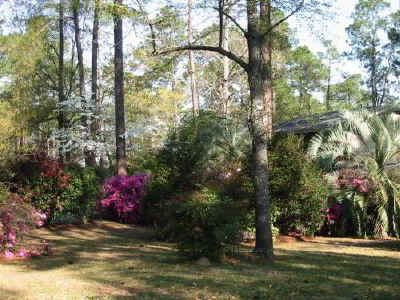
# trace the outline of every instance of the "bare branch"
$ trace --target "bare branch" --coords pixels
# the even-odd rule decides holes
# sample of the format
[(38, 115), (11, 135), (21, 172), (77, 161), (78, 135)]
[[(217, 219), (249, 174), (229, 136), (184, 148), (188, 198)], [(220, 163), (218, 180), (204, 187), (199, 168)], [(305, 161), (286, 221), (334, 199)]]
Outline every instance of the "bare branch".
[(239, 65), (240, 65), (247, 73), (249, 68), (248, 63), (247, 63), (239, 57), (237, 56), (233, 53), (224, 49), (221, 47), (210, 46), (200, 45), (187, 45), (185, 46), (177, 47), (165, 50), (161, 52), (158, 52), (157, 55), (163, 55), (170, 54), (174, 52), (185, 51), (185, 50), (202, 51), (206, 51), (215, 52), (227, 57)]
[(219, 47), (222, 48), (223, 35), (224, 29), (224, 19), (223, 15), (224, 7), (224, 0), (220, 0), (218, 1), (219, 7), (218, 6), (219, 22)]
[[(222, 14), (228, 18), (235, 26), (239, 28), (239, 30), (245, 35), (243, 36), (247, 36), (247, 31), (237, 22), (235, 18), (234, 18), (223, 10), (222, 9)], [(219, 8), (215, 7), (212, 8), (214, 9), (218, 11), (219, 11)]]
[(151, 24), (150, 22), (149, 25), (151, 33), (151, 41), (153, 49), (153, 50), (152, 54), (156, 54), (156, 39), (155, 32), (153, 26), (152, 22)]
[(304, 6), (304, 0), (295, 8), (295, 9), (286, 16), (285, 17), (281, 19), (277, 22), (269, 27), (267, 31), (262, 34), (262, 36), (265, 36), (274, 30), (274, 29), (287, 20), (301, 10)]
[(156, 52), (156, 39), (154, 27), (155, 23), (150, 21), (150, 20), (145, 12), (142, 3), (138, 0), (136, 2), (138, 5), (141, 12), (145, 17), (145, 21), (149, 26), (151, 34), (151, 41), (153, 50), (152, 52), (153, 56)]

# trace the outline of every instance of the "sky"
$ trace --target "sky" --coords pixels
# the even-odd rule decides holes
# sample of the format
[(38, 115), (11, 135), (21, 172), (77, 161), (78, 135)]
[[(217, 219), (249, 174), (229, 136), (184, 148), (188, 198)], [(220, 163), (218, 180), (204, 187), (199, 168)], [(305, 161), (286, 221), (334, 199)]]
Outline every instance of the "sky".
[[(333, 41), (333, 45), (341, 52), (350, 50), (347, 40), (348, 38), (345, 28), (352, 23), (351, 14), (353, 13), (355, 6), (358, 2), (358, 0), (338, 0), (333, 10), (337, 11), (337, 15), (329, 20), (326, 21), (324, 25), (324, 38), (328, 39)], [(300, 45), (307, 45), (315, 54), (324, 50), (321, 42), (318, 37), (318, 33), (316, 32), (312, 33), (309, 26), (298, 26), (293, 19), (290, 23), (291, 27), (296, 29), (299, 36), (299, 40), (301, 41)], [(349, 61), (343, 60), (340, 64), (336, 66), (336, 71), (334, 75), (334, 80), (341, 80), (341, 73), (361, 73), (363, 72), (359, 64), (355, 61)], [(387, 0), (390, 2), (392, 11), (400, 10), (400, 0)]]
[[(299, 45), (305, 45), (311, 49), (316, 54), (319, 52), (323, 52), (324, 49), (318, 36), (321, 35), (321, 31), (317, 32), (317, 28), (321, 28), (322, 25), (324, 37), (326, 39), (332, 40), (335, 47), (341, 52), (349, 50), (349, 47), (346, 41), (347, 39), (347, 35), (345, 29), (351, 22), (351, 15), (358, 0), (336, 0), (333, 11), (337, 12), (335, 16), (323, 22), (317, 22), (314, 24), (305, 19), (301, 20), (296, 20), (296, 18), (290, 18), (289, 22), (292, 28), (296, 30), (298, 37)], [(361, 69), (357, 62), (345, 62), (344, 62), (336, 68), (342, 72), (352, 73), (361, 72)], [(9, 9), (9, 4), (14, 2), (12, 0), (0, 0), (0, 11), (4, 17)], [(126, 26), (125, 34), (127, 42), (126, 45), (129, 44), (129, 39), (136, 39), (135, 34), (132, 30), (132, 26)], [(204, 24), (211, 20), (209, 16), (204, 16), (194, 15), (195, 19), (194, 23), (198, 22)], [(400, 0), (388, 0), (391, 4), (393, 11), (398, 10), (400, 5)], [(160, 0), (158, 5), (168, 3), (168, 0)], [(187, 0), (174, 0), (180, 2), (184, 7)], [(110, 40), (106, 48), (112, 49), (112, 41)], [(339, 81), (340, 74), (337, 75)]]

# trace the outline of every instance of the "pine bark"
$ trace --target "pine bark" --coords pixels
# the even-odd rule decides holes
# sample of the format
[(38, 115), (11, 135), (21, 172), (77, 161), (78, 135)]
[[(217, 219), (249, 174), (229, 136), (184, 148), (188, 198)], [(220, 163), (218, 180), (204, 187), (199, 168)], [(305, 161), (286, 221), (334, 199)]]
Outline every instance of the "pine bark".
[[(223, 115), (228, 115), (229, 113), (230, 96), (229, 89), (230, 63), (230, 59), (228, 57), (224, 56), (223, 56), (222, 60), (223, 68), (223, 78), (221, 90), (222, 92), (222, 97)], [(224, 26), (222, 34), (222, 48), (228, 50), (229, 50), (230, 38), (230, 36), (228, 26), (228, 20), (225, 18)]]
[[(115, 77), (114, 81), (115, 99), (115, 125), (116, 147), (116, 159), (117, 175), (126, 175), (127, 173), (125, 130), (124, 96), (124, 76), (123, 53), (123, 30), (122, 17), (116, 13), (114, 16), (114, 67)], [(123, 1), (121, 0), (114, 0), (114, 5), (123, 6)]]
[[(192, 106), (193, 116), (197, 115), (200, 110), (199, 96), (196, 77), (194, 59), (193, 55), (193, 51), (189, 51), (189, 63), (188, 68), (190, 77), (191, 85), (191, 90)], [(188, 44), (191, 45), (192, 43), (193, 38), (192, 25), (192, 0), (188, 0)]]
[[(89, 135), (89, 131), (87, 122), (87, 118), (85, 114), (87, 110), (87, 105), (85, 95), (85, 74), (83, 58), (83, 52), (81, 40), (80, 17), (80, 4), (81, 6), (80, 0), (75, 0), (72, 4), (72, 8), (74, 27), (75, 44), (77, 53), (78, 63), (79, 85), (78, 84), (79, 90), (79, 96), (81, 103), (82, 115), (81, 119), (81, 123), (82, 127), (86, 129), (85, 136), (88, 137)], [(90, 159), (89, 152), (85, 146), (83, 151), (85, 159), (85, 164), (89, 166)]]
[(248, 27), (248, 41), (249, 59), (248, 78), (250, 93), (250, 111), (248, 119), (249, 129), (252, 140), (252, 174), (256, 192), (256, 240), (255, 251), (261, 253), (268, 258), (273, 259), (273, 244), (271, 226), (270, 197), (269, 187), (268, 164), (268, 144), (272, 135), (272, 115), (273, 105), (272, 92), (271, 49), (268, 40), (269, 36), (262, 33), (271, 26), (271, 18), (270, 20), (271, 8), (270, 1), (265, 1), (260, 4), (260, 8), (257, 9), (258, 0), (248, 0), (247, 5)]
[(327, 83), (326, 100), (326, 110), (329, 111), (331, 110), (331, 91), (330, 93), (331, 85), (331, 70), (329, 66), (328, 82)]
[[(272, 65), (272, 31), (299, 11), (304, 7), (304, 1), (300, 2), (289, 14), (272, 25), (271, 18), (271, 0), (247, 0), (247, 31), (234, 18), (228, 17), (232, 22), (246, 37), (249, 55), (248, 64), (241, 58), (221, 46), (198, 45), (188, 45), (169, 49), (158, 54), (168, 54), (173, 52), (186, 50), (215, 52), (227, 57), (243, 68), (247, 73), (250, 92), (249, 102), (247, 106), (248, 116), (248, 126), (252, 141), (252, 174), (256, 192), (256, 244), (255, 251), (261, 253), (268, 258), (273, 259), (273, 245), (271, 225), (270, 199), (268, 169), (268, 145), (274, 132), (272, 126), (274, 107), (273, 90)], [(221, 24), (221, 0), (219, 9), (220, 13), (220, 28)]]
[[(64, 133), (66, 125), (65, 115), (62, 108), (63, 104), (65, 100), (64, 83), (64, 1), (60, 0), (59, 3), (59, 44), (58, 67), (58, 101), (60, 105), (60, 109), (58, 113), (58, 127), (60, 132)], [(60, 138), (59, 153), (59, 159), (62, 164), (65, 161), (64, 148), (65, 143), (63, 137)]]
[[(90, 125), (90, 130), (91, 138), (94, 142), (98, 142), (98, 136), (100, 127), (99, 114), (98, 84), (98, 56), (99, 24), (100, 4), (100, 0), (94, 0), (95, 3), (94, 14), (92, 32), (92, 44), (91, 67), (91, 103), (94, 108), (94, 116), (91, 120)], [(95, 149), (93, 149), (88, 151), (88, 165), (93, 167), (96, 166), (96, 153)]]

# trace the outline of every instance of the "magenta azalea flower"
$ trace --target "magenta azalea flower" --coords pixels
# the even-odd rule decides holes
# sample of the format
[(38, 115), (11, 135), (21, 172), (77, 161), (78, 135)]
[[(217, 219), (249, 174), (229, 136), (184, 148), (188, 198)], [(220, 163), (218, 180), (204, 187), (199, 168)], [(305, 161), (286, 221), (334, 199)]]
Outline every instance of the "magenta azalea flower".
[(103, 187), (106, 197), (99, 202), (102, 209), (111, 212), (113, 215), (118, 217), (121, 221), (128, 222), (133, 222), (137, 221), (137, 216), (140, 209), (140, 201), (145, 193), (145, 187), (150, 177), (148, 174), (141, 173), (133, 176), (116, 176), (108, 178)]
[(16, 240), (16, 234), (13, 232), (9, 232), (8, 231), (7, 236), (8, 241), (13, 242), (17, 241)]
[(22, 248), (17, 252), (17, 256), (20, 257), (29, 257), (30, 255), (30, 251), (26, 250), (28, 249)]
[(14, 256), (14, 253), (8, 250), (7, 249), (4, 253), (4, 257), (7, 259), (11, 259), (14, 258), (15, 254)]

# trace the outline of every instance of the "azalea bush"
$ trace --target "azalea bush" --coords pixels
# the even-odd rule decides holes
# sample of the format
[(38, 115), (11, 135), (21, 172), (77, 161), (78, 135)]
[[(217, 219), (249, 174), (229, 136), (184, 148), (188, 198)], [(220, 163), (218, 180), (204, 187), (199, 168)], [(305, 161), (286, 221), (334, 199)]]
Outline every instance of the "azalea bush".
[(55, 159), (45, 156), (39, 156), (37, 159), (40, 172), (39, 176), (32, 178), (31, 185), (31, 191), (27, 193), (31, 198), (32, 204), (37, 208), (47, 213), (49, 222), (55, 222), (56, 212), (62, 210), (65, 203), (65, 192), (69, 190), (71, 178), (72, 176), (66, 173), (62, 164), (61, 164)]
[[(343, 224), (342, 232), (346, 235), (365, 237), (368, 235), (374, 236), (375, 225), (377, 217), (377, 203), (382, 197), (381, 191), (371, 179), (366, 176), (365, 172), (361, 172), (360, 170), (347, 168), (338, 171), (337, 184), (338, 188), (344, 196), (342, 200), (342, 218), (335, 222), (337, 224)], [(336, 231), (340, 234), (340, 230)]]
[(70, 223), (79, 223), (84, 222), (94, 216), (96, 212), (96, 203), (100, 195), (101, 181), (101, 175), (96, 169), (87, 167), (85, 169), (77, 164), (70, 164), (66, 165), (62, 164), (57, 160), (41, 153), (31, 153), (20, 157), (8, 167), (12, 172), (11, 181), (14, 191), (22, 195), (30, 201), (34, 207), (46, 213), (48, 217), (46, 222), (51, 224)]
[(146, 187), (151, 175), (142, 173), (131, 176), (115, 176), (107, 179), (103, 186), (105, 197), (99, 203), (99, 209), (104, 216), (124, 223), (137, 223), (139, 220), (139, 215), (141, 208), (140, 202), (145, 194)]
[[(16, 256), (23, 257), (40, 254), (37, 250), (27, 249), (22, 243), (25, 235), (33, 228), (43, 226), (47, 219), (47, 215), (37, 210), (25, 199), (17, 194), (7, 192), (3, 186), (0, 195), (0, 254), (7, 258), (12, 258)], [(47, 245), (47, 251), (49, 251), (49, 247)]]
[(339, 189), (344, 190), (351, 190), (358, 193), (362, 194), (366, 194), (375, 188), (371, 181), (365, 174), (363, 174), (356, 170), (352, 169), (341, 169), (338, 173), (337, 185)]

